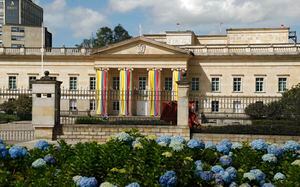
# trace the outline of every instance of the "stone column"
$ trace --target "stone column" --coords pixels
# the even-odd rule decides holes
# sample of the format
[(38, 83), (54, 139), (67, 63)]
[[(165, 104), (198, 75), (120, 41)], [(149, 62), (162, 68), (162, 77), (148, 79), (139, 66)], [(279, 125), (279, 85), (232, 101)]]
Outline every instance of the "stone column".
[(39, 80), (32, 81), (32, 124), (34, 128), (34, 133), (35, 139), (40, 139), (55, 140), (56, 136), (59, 132), (60, 128), (60, 86), (62, 82), (57, 81), (53, 80), (49, 77), (49, 73), (47, 70), (44, 77)]
[(96, 113), (99, 115), (108, 115), (108, 109), (107, 105), (108, 99), (108, 73), (109, 69), (107, 68), (97, 68), (96, 71), (96, 99), (97, 105), (96, 103), (97, 108), (96, 109)]
[(177, 119), (177, 125), (180, 126), (184, 127), (188, 127), (189, 115), (189, 96), (188, 98), (189, 92), (189, 82), (184, 78), (183, 80), (177, 81), (178, 87), (178, 94)]

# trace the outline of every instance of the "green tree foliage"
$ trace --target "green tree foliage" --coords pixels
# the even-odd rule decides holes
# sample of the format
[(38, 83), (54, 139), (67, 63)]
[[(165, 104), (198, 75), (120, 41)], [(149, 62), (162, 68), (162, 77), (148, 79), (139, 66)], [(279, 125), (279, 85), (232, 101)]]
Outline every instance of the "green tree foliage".
[(17, 100), (13, 99), (9, 100), (0, 105), (0, 111), (3, 111), (7, 114), (14, 114), (20, 118), (22, 120), (29, 120), (31, 119), (32, 107), (32, 99), (29, 97), (25, 95), (20, 95)]
[(84, 39), (81, 44), (77, 45), (76, 46), (76, 47), (83, 48), (98, 48), (106, 46), (112, 44), (116, 43), (132, 38), (126, 29), (124, 29), (122, 25), (118, 24), (117, 26), (112, 29), (108, 27), (103, 27), (99, 28), (96, 34), (96, 38), (93, 37), (93, 36), (89, 39)]
[(265, 104), (261, 102), (251, 104), (245, 108), (245, 113), (248, 115), (253, 119), (261, 119), (263, 118), (275, 120), (273, 119), (286, 119), (299, 121), (300, 119), (300, 84), (298, 84), (287, 91), (283, 93), (282, 98), (278, 101), (273, 102)]

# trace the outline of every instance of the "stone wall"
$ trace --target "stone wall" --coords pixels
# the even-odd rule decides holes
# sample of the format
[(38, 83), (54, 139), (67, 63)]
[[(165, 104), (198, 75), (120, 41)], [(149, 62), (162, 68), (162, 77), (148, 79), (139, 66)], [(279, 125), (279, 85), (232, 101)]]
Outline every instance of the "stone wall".
[(299, 142), (300, 142), (300, 136), (288, 136), (268, 135), (253, 135), (233, 134), (214, 134), (196, 133), (192, 133), (192, 138), (196, 139), (200, 139), (206, 142), (209, 141), (213, 141), (211, 142), (217, 143), (224, 139), (228, 139), (234, 142), (250, 142), (256, 139), (263, 139), (268, 142), (272, 143), (276, 143), (280, 144), (284, 143), (289, 140), (293, 140)]
[(190, 131), (188, 127), (178, 126), (164, 126), (144, 125), (63, 125), (63, 134), (57, 139), (63, 139), (69, 143), (85, 142), (92, 141), (96, 141), (100, 143), (105, 143), (108, 138), (118, 133), (132, 129), (137, 129), (141, 133), (145, 135), (154, 135), (159, 136), (163, 135), (178, 136), (182, 136), (186, 139), (190, 139)]

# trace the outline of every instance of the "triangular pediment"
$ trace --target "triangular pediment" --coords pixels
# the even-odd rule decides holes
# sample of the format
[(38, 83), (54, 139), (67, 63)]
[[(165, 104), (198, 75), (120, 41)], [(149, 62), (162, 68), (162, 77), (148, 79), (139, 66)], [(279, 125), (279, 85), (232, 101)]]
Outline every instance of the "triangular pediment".
[(110, 54), (113, 55), (113, 54), (120, 55), (171, 55), (173, 54), (188, 55), (188, 52), (182, 49), (169, 45), (165, 44), (143, 37), (138, 37), (131, 39), (114, 44), (108, 46), (103, 48), (98, 49), (93, 52), (94, 55)]

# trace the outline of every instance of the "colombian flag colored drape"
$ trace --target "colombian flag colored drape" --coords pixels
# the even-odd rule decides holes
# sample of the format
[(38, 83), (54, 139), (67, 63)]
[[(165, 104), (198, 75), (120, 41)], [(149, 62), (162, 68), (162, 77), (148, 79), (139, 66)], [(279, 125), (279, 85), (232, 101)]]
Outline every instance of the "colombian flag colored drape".
[(181, 71), (175, 70), (173, 71), (172, 80), (173, 83), (172, 84), (173, 91), (172, 89), (173, 93), (173, 97), (172, 99), (176, 101), (177, 101), (178, 89), (177, 81), (180, 81), (181, 79)]
[(160, 113), (160, 71), (158, 70), (149, 70), (148, 73), (148, 85), (150, 93), (149, 92), (150, 111), (150, 115), (153, 116), (158, 116)]
[(119, 114), (124, 116), (129, 115), (130, 115), (131, 101), (130, 94), (131, 96), (132, 84), (132, 71), (130, 70), (120, 70), (120, 109)]
[(97, 108), (96, 113), (99, 114), (103, 115), (107, 115), (107, 87), (108, 75), (108, 71), (106, 70), (101, 70), (97, 69), (96, 72), (96, 76), (97, 82), (96, 80), (97, 100)]

